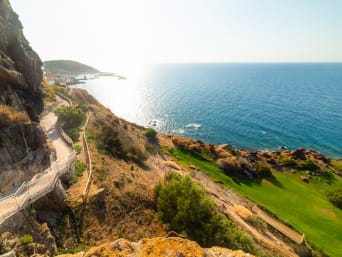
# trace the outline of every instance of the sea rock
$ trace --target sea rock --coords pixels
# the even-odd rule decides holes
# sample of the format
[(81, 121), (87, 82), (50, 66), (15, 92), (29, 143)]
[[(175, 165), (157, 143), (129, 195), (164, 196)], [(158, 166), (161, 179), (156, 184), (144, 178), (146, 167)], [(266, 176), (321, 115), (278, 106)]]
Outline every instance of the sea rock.
[(306, 150), (303, 148), (299, 148), (297, 149), (292, 153), (292, 157), (295, 159), (306, 160), (306, 152), (305, 154)]

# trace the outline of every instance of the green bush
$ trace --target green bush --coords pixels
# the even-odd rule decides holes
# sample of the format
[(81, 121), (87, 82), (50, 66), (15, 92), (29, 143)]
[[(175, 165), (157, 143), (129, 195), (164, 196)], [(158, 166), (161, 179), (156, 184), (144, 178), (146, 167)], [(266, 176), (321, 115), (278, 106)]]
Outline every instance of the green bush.
[(23, 244), (29, 244), (33, 242), (33, 239), (32, 235), (28, 234), (24, 234), (21, 238), (22, 245)]
[(87, 165), (86, 167), (86, 164), (83, 163), (78, 160), (76, 160), (75, 167), (75, 172), (76, 176), (80, 177), (86, 169)]
[(341, 209), (342, 209), (342, 188), (337, 189), (332, 191), (327, 192), (327, 196), (330, 202), (336, 206), (337, 207)]
[(103, 150), (104, 152), (113, 156), (121, 158), (127, 160), (132, 160), (136, 162), (142, 162), (147, 159), (147, 155), (143, 151), (131, 144), (124, 140), (115, 129), (109, 126), (106, 126), (102, 128), (101, 134), (98, 135), (98, 139), (96, 143), (99, 150)]
[(123, 158), (126, 157), (128, 151), (127, 150), (124, 146), (123, 141), (119, 135), (117, 131), (115, 131), (112, 127), (108, 126), (104, 126), (106, 127), (103, 127), (98, 139), (98, 147), (103, 150), (107, 153), (113, 155), (111, 156), (119, 157)]
[(234, 249), (242, 249), (248, 252), (255, 252), (256, 248), (255, 243), (251, 237), (242, 231), (232, 222), (225, 217), (217, 213), (215, 204), (207, 197), (203, 189), (192, 181), (190, 177), (172, 173), (166, 176), (166, 185), (160, 185), (156, 186), (154, 191), (157, 199), (157, 206), (159, 215), (162, 221), (169, 224), (169, 229), (182, 233), (188, 236), (193, 240), (206, 247), (215, 245), (227, 247)]
[(271, 170), (268, 165), (267, 165), (263, 163), (258, 163), (256, 166), (256, 170), (258, 174), (262, 177), (268, 177), (272, 176), (272, 174)]
[(156, 130), (153, 129), (153, 128), (149, 128), (145, 130), (144, 134), (147, 138), (148, 140), (152, 142), (155, 141), (156, 141), (157, 137), (156, 139), (157, 134)]
[(84, 122), (85, 118), (85, 114), (83, 110), (78, 105), (74, 105), (72, 106), (62, 106), (58, 108), (54, 111), (55, 113), (58, 117), (61, 124), (65, 129), (76, 128), (80, 126)]
[(77, 155), (81, 153), (82, 149), (82, 146), (78, 144), (75, 144), (73, 147), (73, 148), (75, 151)]
[(291, 158), (286, 158), (283, 157), (279, 158), (279, 161), (280, 163), (292, 168), (296, 168), (297, 166), (297, 161)]
[(317, 164), (311, 159), (307, 159), (303, 161), (301, 161), (299, 162), (298, 167), (301, 170), (307, 170), (311, 171), (315, 172), (313, 171), (317, 171), (319, 170), (319, 166), (317, 166)]

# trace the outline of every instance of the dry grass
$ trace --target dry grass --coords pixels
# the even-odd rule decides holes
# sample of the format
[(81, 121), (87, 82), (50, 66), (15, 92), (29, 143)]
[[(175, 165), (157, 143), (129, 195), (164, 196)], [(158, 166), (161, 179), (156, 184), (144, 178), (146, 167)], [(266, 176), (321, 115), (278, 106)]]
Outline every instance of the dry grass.
[(49, 86), (47, 81), (44, 78), (41, 84), (42, 87), (44, 91), (44, 100), (45, 104), (52, 102), (54, 102), (56, 99), (55, 93), (54, 92), (50, 86)]
[(23, 122), (27, 122), (30, 120), (29, 119), (26, 113), (22, 112), (18, 112), (11, 107), (6, 105), (0, 105), (0, 129), (2, 128), (6, 128), (19, 123)]

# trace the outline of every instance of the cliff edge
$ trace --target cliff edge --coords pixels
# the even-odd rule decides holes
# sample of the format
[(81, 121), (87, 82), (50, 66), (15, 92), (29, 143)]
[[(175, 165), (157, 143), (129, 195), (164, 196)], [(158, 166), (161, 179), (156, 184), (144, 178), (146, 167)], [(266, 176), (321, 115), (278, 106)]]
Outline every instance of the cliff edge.
[(39, 122), (39, 115), (43, 109), (43, 93), (41, 88), (42, 74), (41, 67), (42, 63), (39, 57), (30, 46), (23, 34), (23, 28), (18, 16), (12, 9), (8, 0), (1, 0), (0, 3), (0, 168), (0, 193), (3, 193), (18, 185), (35, 174), (44, 170), (50, 165), (50, 152), (47, 146), (46, 138), (45, 134), (37, 122)]

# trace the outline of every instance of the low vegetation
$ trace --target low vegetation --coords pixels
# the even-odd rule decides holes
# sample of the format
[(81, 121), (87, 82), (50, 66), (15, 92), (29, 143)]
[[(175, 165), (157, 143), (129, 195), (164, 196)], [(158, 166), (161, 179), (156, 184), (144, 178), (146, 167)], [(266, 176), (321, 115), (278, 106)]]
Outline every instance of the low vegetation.
[(342, 188), (338, 188), (338, 189), (330, 191), (327, 192), (327, 194), (329, 201), (337, 207), (341, 209), (342, 209)]
[(77, 155), (81, 153), (82, 149), (82, 146), (78, 144), (75, 144), (73, 147), (73, 148), (75, 151)]
[(109, 155), (127, 160), (131, 160), (137, 162), (143, 162), (147, 159), (147, 155), (140, 149), (136, 147), (131, 143), (126, 141), (113, 127), (109, 126), (104, 126), (101, 131), (96, 137), (95, 143), (96, 143), (98, 149)]
[(5, 105), (0, 105), (0, 129), (2, 128), (6, 128), (19, 123), (23, 122), (27, 122), (30, 120), (29, 119), (26, 113), (22, 112), (18, 112), (13, 108), (9, 106)]
[(156, 130), (155, 130), (152, 128), (148, 128), (144, 133), (147, 139), (151, 142), (155, 142), (156, 140), (157, 133)]
[(158, 185), (155, 189), (155, 193), (157, 200), (157, 204), (158, 212), (162, 221), (168, 224), (170, 229), (186, 235), (203, 246), (208, 247), (215, 245), (227, 247), (233, 249), (243, 249), (244, 251), (256, 254), (260, 256), (264, 255), (251, 237), (246, 233), (242, 231), (232, 222), (225, 217), (217, 213), (215, 204), (207, 197), (203, 189), (192, 181), (190, 177), (180, 175), (176, 173), (172, 173), (166, 176), (166, 185)]
[(78, 160), (76, 160), (75, 167), (75, 174), (76, 176), (81, 177), (83, 173), (86, 169), (87, 165), (86, 167), (86, 164)]
[(28, 234), (24, 234), (21, 238), (22, 245), (23, 244), (28, 244), (33, 243), (33, 239), (32, 235)]
[(338, 159), (331, 159), (330, 161), (330, 165), (336, 170), (342, 172), (342, 159), (336, 160)]
[(271, 170), (269, 166), (265, 164), (260, 162), (261, 163), (257, 163), (256, 168), (257, 173), (262, 177), (266, 177), (265, 178), (273, 176), (272, 175), (272, 174)]
[[(236, 189), (239, 192), (258, 204), (266, 208), (287, 223), (291, 224), (295, 229), (305, 234), (306, 237), (310, 244), (321, 249), (330, 256), (342, 256), (342, 250), (339, 245), (342, 239), (342, 210), (338, 208), (329, 201), (327, 196), (327, 192), (342, 188), (342, 179), (331, 173), (322, 172), (317, 171), (316, 164), (312, 161), (283, 160), (283, 162), (291, 165), (295, 163), (297, 168), (291, 168), (296, 172), (273, 172), (273, 177), (261, 180), (253, 181), (241, 175), (235, 174), (223, 173), (216, 163), (211, 161), (196, 153), (189, 151), (176, 148), (171, 150), (163, 147), (164, 152), (173, 157), (176, 162), (186, 168), (190, 165), (194, 165), (201, 170), (209, 175), (215, 181), (219, 182), (227, 187)], [(310, 183), (305, 183), (300, 179), (304, 172), (298, 168), (308, 170), (313, 170), (316, 172), (310, 172)]]
[(44, 79), (41, 84), (44, 92), (43, 100), (44, 102), (45, 107), (48, 103), (55, 102), (56, 98), (55, 94), (51, 87), (49, 86), (47, 81)]
[(297, 160), (290, 158), (279, 158), (278, 162), (293, 169), (304, 170), (312, 171), (314, 172), (319, 170), (319, 166), (315, 163), (315, 161), (311, 159), (301, 160)]
[(78, 105), (74, 105), (72, 106), (62, 106), (53, 111), (55, 112), (55, 113), (58, 117), (58, 119), (63, 129), (70, 137), (73, 141), (77, 141), (79, 137), (79, 130), (85, 121), (86, 116), (85, 114), (85, 110)]

